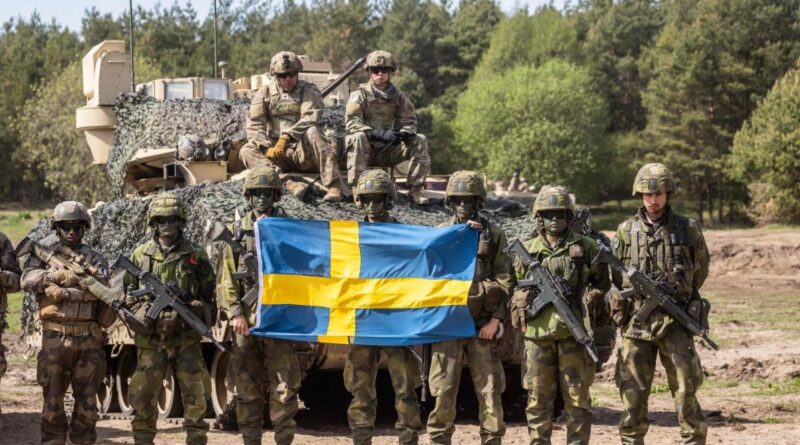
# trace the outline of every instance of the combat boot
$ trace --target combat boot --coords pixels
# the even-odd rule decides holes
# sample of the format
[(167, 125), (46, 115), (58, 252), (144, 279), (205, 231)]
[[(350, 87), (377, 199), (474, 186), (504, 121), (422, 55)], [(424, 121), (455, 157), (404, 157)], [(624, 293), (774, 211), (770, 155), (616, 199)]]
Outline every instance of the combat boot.
[(294, 195), (297, 199), (302, 200), (306, 193), (308, 188), (308, 184), (300, 181), (296, 181), (289, 179), (287, 179), (284, 184), (287, 190)]
[(341, 202), (343, 198), (343, 193), (340, 184), (336, 184), (329, 186), (327, 192), (322, 199), (322, 202)]
[(409, 196), (414, 203), (418, 205), (427, 205), (429, 202), (428, 198), (423, 196), (423, 186), (412, 186), (409, 190)]

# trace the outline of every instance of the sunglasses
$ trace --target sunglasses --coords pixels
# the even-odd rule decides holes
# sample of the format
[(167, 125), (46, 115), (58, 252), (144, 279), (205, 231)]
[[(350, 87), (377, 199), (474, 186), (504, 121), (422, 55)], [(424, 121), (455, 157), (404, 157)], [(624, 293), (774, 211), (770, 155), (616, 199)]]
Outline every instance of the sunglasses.
[(373, 67), (369, 69), (372, 74), (376, 74), (389, 73), (394, 71), (392, 68), (388, 67)]
[(179, 217), (175, 216), (160, 216), (155, 218), (155, 223), (158, 224), (171, 224), (179, 222), (181, 220)]
[(380, 194), (367, 194), (363, 195), (359, 198), (364, 205), (367, 205), (375, 203), (381, 203), (385, 199), (384, 195)]
[(296, 72), (293, 72), (289, 73), (277, 73), (275, 76), (279, 79), (284, 79), (296, 76), (297, 74)]
[(84, 229), (85, 224), (82, 222), (62, 222), (58, 224), (59, 228), (65, 232), (79, 232)]
[(258, 189), (254, 189), (250, 190), (250, 194), (253, 196), (263, 198), (270, 197), (274, 197), (275, 191), (276, 190), (264, 188), (260, 188)]

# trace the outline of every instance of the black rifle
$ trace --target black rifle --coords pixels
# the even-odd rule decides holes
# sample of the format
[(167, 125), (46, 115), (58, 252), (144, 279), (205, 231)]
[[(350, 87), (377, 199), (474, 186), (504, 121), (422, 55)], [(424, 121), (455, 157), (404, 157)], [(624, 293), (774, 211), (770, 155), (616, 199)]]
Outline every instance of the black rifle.
[(432, 359), (432, 343), (427, 343), (423, 345), (423, 352), (421, 357), (412, 345), (407, 347), (420, 364), (420, 373), (422, 386), (420, 399), (423, 403), (427, 401), (429, 373)]
[(546, 305), (552, 304), (560, 317), (566, 324), (573, 338), (579, 343), (585, 347), (590, 357), (596, 363), (600, 362), (595, 350), (591, 336), (585, 330), (581, 322), (575, 315), (570, 307), (567, 299), (570, 291), (561, 279), (555, 279), (549, 271), (529, 253), (518, 239), (513, 239), (506, 251), (515, 254), (528, 269), (525, 280), (518, 280), (517, 288), (529, 288), (534, 295), (525, 311), (532, 317), (536, 317)]
[(330, 94), (334, 90), (355, 71), (364, 64), (366, 59), (362, 57), (357, 60), (333, 81), (322, 89), (321, 94), (323, 98)]
[(249, 308), (255, 303), (259, 295), (258, 276), (258, 260), (255, 254), (247, 250), (233, 235), (225, 226), (219, 223), (215, 223), (212, 235), (213, 241), (223, 241), (229, 245), (236, 256), (242, 259), (245, 271), (238, 271), (233, 274), (233, 279), (239, 281), (246, 280), (251, 287), (241, 299), (242, 303)]
[(192, 312), (190, 308), (185, 305), (184, 298), (185, 292), (174, 282), (163, 283), (151, 272), (140, 269), (127, 257), (121, 255), (113, 262), (112, 269), (121, 267), (134, 276), (138, 278), (140, 284), (144, 288), (130, 292), (131, 297), (140, 298), (148, 295), (152, 297), (151, 306), (147, 312), (145, 322), (151, 324), (155, 322), (162, 311), (171, 307), (188, 325), (202, 336), (210, 339), (219, 350), (227, 353), (227, 348), (214, 338), (210, 328)]
[[(633, 317), (635, 323), (640, 324), (648, 319), (654, 310), (660, 307), (675, 321), (694, 336), (698, 336), (709, 346), (715, 350), (720, 350), (719, 346), (709, 338), (707, 329), (697, 322), (680, 307), (673, 297), (674, 289), (670, 289), (649, 277), (634, 267), (628, 267), (611, 253), (606, 247), (600, 245), (600, 250), (592, 263), (600, 262), (605, 263), (612, 268), (627, 276), (636, 294), (643, 296), (644, 301), (639, 309)], [(627, 297), (627, 290), (621, 294)]]

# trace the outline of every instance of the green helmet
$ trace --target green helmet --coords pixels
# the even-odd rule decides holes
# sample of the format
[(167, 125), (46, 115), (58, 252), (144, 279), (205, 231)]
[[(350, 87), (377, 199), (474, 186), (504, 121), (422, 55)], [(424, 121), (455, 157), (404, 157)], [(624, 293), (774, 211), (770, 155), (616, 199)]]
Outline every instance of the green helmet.
[(288, 73), (297, 73), (303, 69), (303, 65), (300, 59), (294, 52), (288, 51), (280, 51), (272, 57), (270, 63), (269, 74), (272, 75)]
[(445, 205), (450, 206), (450, 196), (472, 196), (479, 197), (483, 203), (487, 200), (487, 194), (482, 177), (477, 172), (471, 171), (457, 171), (450, 175), (446, 188)]
[(148, 225), (153, 225), (155, 217), (164, 216), (177, 216), (184, 221), (186, 221), (186, 216), (184, 208), (179, 199), (174, 193), (168, 193), (170, 192), (156, 196), (152, 202), (148, 214)]
[(569, 211), (574, 217), (575, 213), (574, 205), (566, 189), (560, 186), (546, 186), (541, 189), (537, 195), (533, 205), (533, 217), (538, 216), (539, 213), (543, 211), (554, 210), (564, 210)]
[(662, 192), (667, 193), (675, 192), (675, 183), (671, 172), (664, 164), (658, 163), (650, 163), (643, 166), (637, 173), (632, 189), (632, 195), (635, 196), (638, 194)]
[(84, 221), (88, 229), (91, 225), (91, 218), (85, 206), (79, 202), (75, 201), (65, 201), (55, 206), (53, 214), (53, 218), (51, 222), (51, 228), (55, 228), (56, 223), (63, 221)]
[(390, 196), (390, 201), (387, 210), (391, 208), (392, 205), (397, 198), (396, 190), (392, 179), (389, 174), (382, 170), (378, 169), (364, 171), (359, 177), (354, 192), (354, 201), (359, 208), (363, 208), (360, 198), (362, 195), (373, 194), (384, 194)]
[(368, 70), (374, 67), (386, 67), (390, 68), (394, 72), (397, 68), (394, 57), (391, 53), (384, 51), (378, 50), (372, 52), (368, 54), (365, 66), (365, 69)]
[(273, 189), (278, 191), (278, 199), (282, 190), (282, 184), (278, 172), (270, 166), (266, 165), (262, 165), (249, 170), (243, 185), (243, 195), (248, 196), (249, 190), (258, 189)]

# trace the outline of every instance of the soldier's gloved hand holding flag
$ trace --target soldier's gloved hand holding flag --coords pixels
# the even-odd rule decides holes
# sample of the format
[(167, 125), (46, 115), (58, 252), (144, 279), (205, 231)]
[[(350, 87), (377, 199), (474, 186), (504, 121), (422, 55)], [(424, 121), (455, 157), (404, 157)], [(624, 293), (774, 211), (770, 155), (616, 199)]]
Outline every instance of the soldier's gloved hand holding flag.
[(279, 218), (264, 218), (256, 223), (256, 233), (260, 270), (261, 295), (256, 326), (251, 330), (252, 334), (299, 341), (389, 346), (400, 346), (429, 343), (475, 336), (474, 323), (467, 306), (467, 297), (475, 270), (478, 233), (464, 224), (440, 228), (396, 224), (347, 221), (307, 221)]

